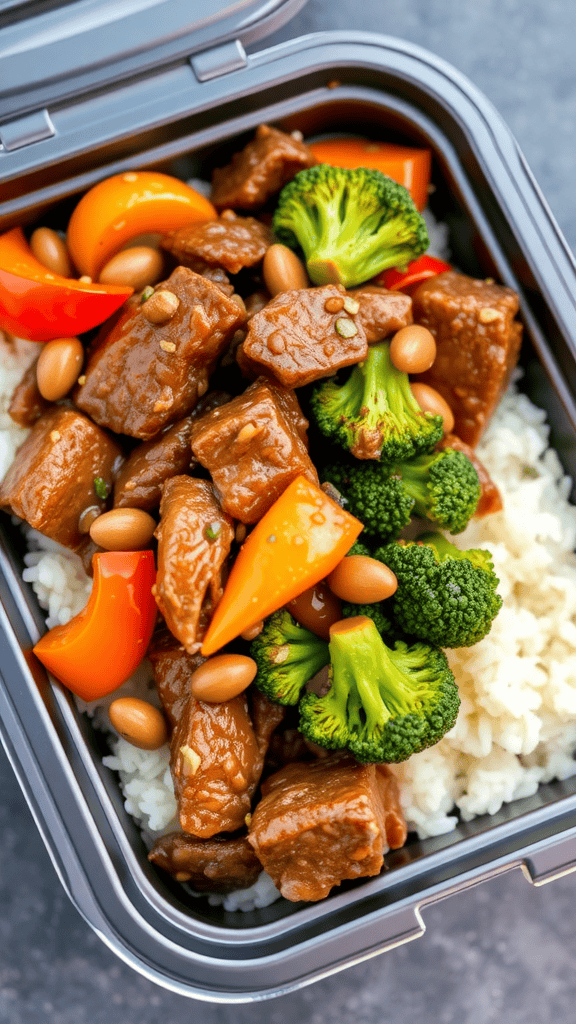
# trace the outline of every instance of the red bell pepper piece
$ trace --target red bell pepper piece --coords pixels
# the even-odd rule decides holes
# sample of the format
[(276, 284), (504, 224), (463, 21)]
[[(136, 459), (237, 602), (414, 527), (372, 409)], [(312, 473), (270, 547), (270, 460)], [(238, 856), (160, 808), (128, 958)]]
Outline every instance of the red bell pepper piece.
[(92, 284), (62, 277), (51, 272), (36, 259), (29, 247), (21, 228), (17, 227), (0, 236), (0, 328), (27, 340), (43, 342), (62, 337), (76, 336), (100, 324), (116, 311), (133, 292), (132, 287)]
[(426, 279), (452, 269), (451, 265), (435, 257), (425, 254), (409, 264), (407, 270), (403, 272), (393, 268), (383, 271), (374, 279), (374, 283), (379, 284), (390, 290), (397, 290), (412, 295), (419, 285)]
[(57, 626), (46, 633), (34, 647), (34, 653), (49, 671), (76, 695), (87, 701), (98, 699), (112, 692), (125, 682), (144, 658), (155, 624), (157, 608), (152, 591), (156, 576), (153, 551), (133, 552), (109, 551), (93, 555), (94, 580), (92, 592), (86, 607), (67, 624)]

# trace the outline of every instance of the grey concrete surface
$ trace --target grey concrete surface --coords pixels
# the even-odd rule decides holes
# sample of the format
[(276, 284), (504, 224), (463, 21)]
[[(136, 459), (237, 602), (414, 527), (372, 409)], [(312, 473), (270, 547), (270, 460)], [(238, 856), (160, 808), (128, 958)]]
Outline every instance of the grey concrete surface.
[[(4, 755), (0, 754), (0, 1023), (5, 1024), (152, 1024), (200, 1021), (204, 1024), (282, 1024), (298, 1020), (305, 1024), (384, 1024), (401, 1021), (417, 1024), (521, 1024), (551, 1021), (572, 1024), (576, 999), (576, 942), (573, 911), (576, 895), (576, 876), (569, 876), (541, 889), (533, 889), (517, 871), (429, 908), (424, 915), (428, 930), (422, 938), (296, 993), (267, 1003), (229, 1008), (196, 1004), (157, 987), (127, 968), (99, 941), (69, 902), (54, 872)], [(403, 37), (435, 52), (467, 75), (487, 94), (511, 126), (571, 247), (576, 250), (575, 130), (576, 118), (576, 7), (571, 0), (368, 0), (310, 0), (306, 8), (273, 41), (313, 31), (335, 28), (371, 31)]]

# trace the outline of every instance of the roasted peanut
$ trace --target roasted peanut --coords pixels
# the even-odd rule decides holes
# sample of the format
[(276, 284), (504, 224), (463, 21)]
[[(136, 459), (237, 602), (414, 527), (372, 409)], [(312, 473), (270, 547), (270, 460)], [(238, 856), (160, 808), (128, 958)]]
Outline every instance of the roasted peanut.
[(262, 270), (265, 283), (268, 290), (273, 297), (282, 292), (307, 288), (309, 284), (307, 273), (303, 264), (293, 251), (284, 245), (277, 243), (268, 248), (264, 257)]
[(122, 697), (112, 702), (109, 708), (109, 716), (111, 724), (122, 737), (136, 747), (146, 750), (152, 750), (157, 749), (165, 744), (168, 738), (166, 722), (161, 712), (151, 704), (141, 699), (130, 697)]
[(393, 364), (398, 370), (410, 374), (423, 372), (431, 367), (436, 357), (436, 343), (433, 335), (427, 328), (417, 324), (411, 324), (397, 331), (390, 342), (390, 358)]
[(411, 387), (413, 395), (422, 411), (442, 416), (444, 422), (443, 427), (445, 435), (453, 431), (455, 422), (453, 413), (445, 399), (434, 389), (428, 385), (418, 382), (411, 382)]
[(229, 700), (237, 696), (247, 688), (255, 677), (257, 669), (256, 663), (251, 657), (235, 654), (223, 654), (210, 658), (199, 667), (192, 675), (190, 683), (190, 689), (193, 696), (199, 700), (216, 703)]
[(359, 555), (346, 556), (327, 577), (327, 582), (331, 590), (344, 601), (356, 604), (367, 604), (379, 602), (385, 600), (393, 595), (397, 588), (397, 580), (394, 574), (385, 564), (367, 556)]
[(246, 641), (250, 641), (254, 639), (262, 632), (264, 624), (262, 620), (253, 626), (248, 629), (244, 631), (240, 634), (241, 638)]
[(165, 289), (160, 289), (152, 294), (142, 305), (142, 310), (148, 321), (156, 325), (160, 325), (170, 320), (175, 314), (179, 306), (179, 298), (172, 292)]
[(79, 338), (59, 338), (46, 343), (41, 351), (36, 370), (37, 384), (41, 394), (47, 401), (56, 401), (64, 397), (76, 382), (81, 369), (84, 357), (84, 350)]
[(100, 271), (99, 281), (106, 284), (132, 286), (136, 292), (142, 290), (145, 286), (154, 285), (162, 276), (164, 265), (164, 259), (162, 254), (159, 250), (146, 246), (137, 246), (122, 250), (110, 259)]
[(89, 531), (92, 540), (99, 546), (107, 550), (115, 551), (131, 551), (143, 549), (150, 543), (156, 527), (156, 521), (146, 512), (137, 508), (117, 508), (99, 515), (90, 526)]
[(30, 247), (37, 260), (52, 273), (68, 278), (73, 276), (73, 268), (65, 242), (57, 232), (49, 228), (43, 227), (35, 230), (30, 239)]
[(291, 615), (304, 627), (324, 639), (329, 639), (329, 633), (330, 625), (342, 617), (341, 603), (324, 580), (305, 591), (289, 603), (287, 607)]

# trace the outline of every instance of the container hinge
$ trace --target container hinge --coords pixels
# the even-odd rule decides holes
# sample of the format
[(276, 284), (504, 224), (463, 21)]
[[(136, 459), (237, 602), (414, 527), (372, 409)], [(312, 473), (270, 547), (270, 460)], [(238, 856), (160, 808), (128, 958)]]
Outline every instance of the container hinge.
[(203, 82), (240, 70), (247, 65), (247, 56), (242, 44), (238, 39), (190, 57), (190, 63), (198, 81)]
[(0, 125), (0, 141), (4, 150), (11, 152), (37, 142), (53, 137), (56, 132), (47, 109), (42, 109)]

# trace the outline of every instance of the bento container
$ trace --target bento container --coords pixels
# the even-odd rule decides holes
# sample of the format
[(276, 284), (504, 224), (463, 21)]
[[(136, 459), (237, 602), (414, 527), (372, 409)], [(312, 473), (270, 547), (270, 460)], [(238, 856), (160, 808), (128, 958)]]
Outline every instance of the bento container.
[[(127, 53), (119, 35), (90, 63), (101, 28), (90, 22), (91, 0), (81, 0), (35, 13), (35, 33), (31, 33), (26, 9), (15, 0), (3, 0), (7, 23), (0, 33), (0, 227), (64, 216), (84, 189), (109, 174), (151, 166), (189, 177), (222, 162), (263, 122), (313, 135), (346, 131), (428, 146), (434, 154), (432, 210), (451, 227), (452, 261), (466, 273), (493, 277), (519, 291), (525, 334), (522, 358), (527, 394), (548, 410), (553, 438), (568, 473), (576, 476), (576, 272), (574, 262), (510, 132), (487, 100), (459, 73), (422, 49), (388, 37), (340, 31), (309, 36), (247, 55), (245, 47), (276, 26), (300, 4), (246, 2), (222, 7), (207, 24), (187, 24), (188, 8), (176, 2), (141, 5), (146, 24)], [(576, 779), (541, 786), (537, 794), (459, 827), (448, 835), (409, 844), (386, 857), (388, 870), (376, 878), (344, 884), (320, 904), (292, 904), (283, 900), (251, 913), (231, 913), (193, 896), (150, 864), (136, 824), (125, 812), (116, 777), (100, 763), (106, 742), (61, 687), (51, 682), (30, 652), (44, 625), (31, 589), (21, 581), (23, 542), (17, 529), (6, 515), (0, 521), (0, 728), (2, 740), (63, 885), (85, 920), (125, 962), (160, 985), (195, 999), (224, 1003), (245, 1002), (285, 993), (423, 934), (423, 912), (431, 902), (517, 867), (536, 885), (576, 869)], [(150, 28), (160, 24), (165, 33), (158, 39)], [(20, 53), (19, 80), (13, 57)]]

